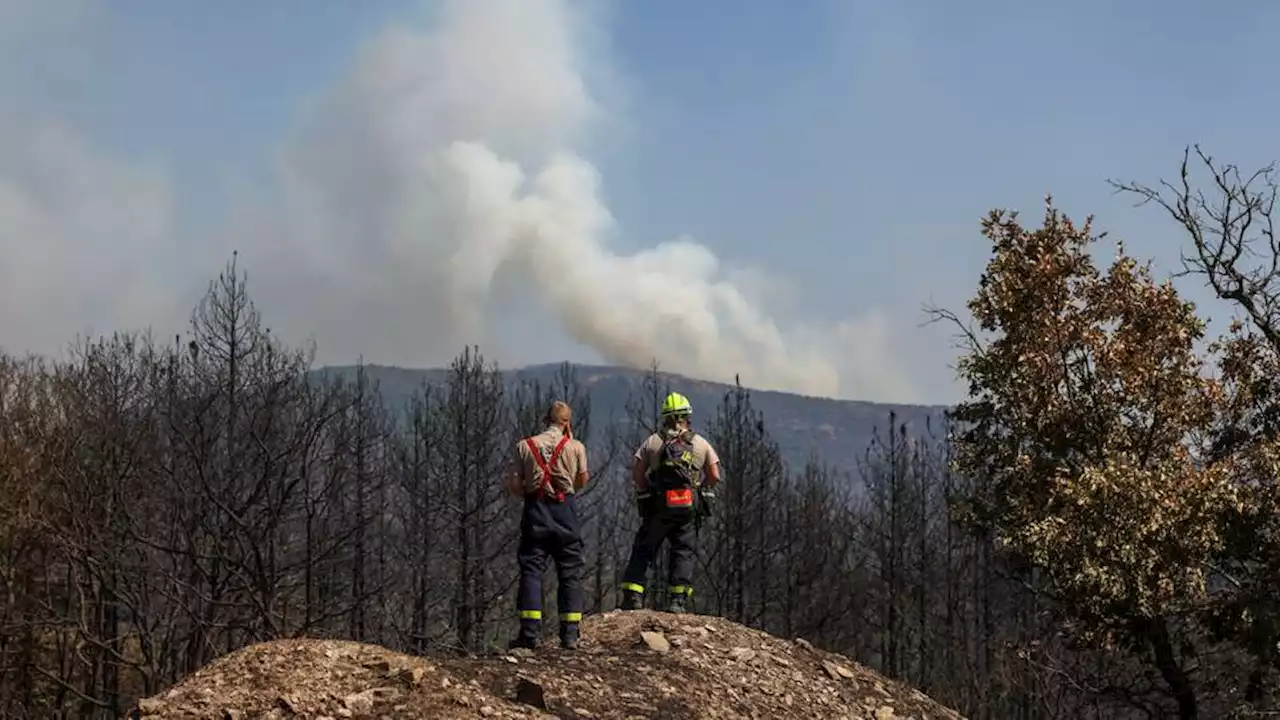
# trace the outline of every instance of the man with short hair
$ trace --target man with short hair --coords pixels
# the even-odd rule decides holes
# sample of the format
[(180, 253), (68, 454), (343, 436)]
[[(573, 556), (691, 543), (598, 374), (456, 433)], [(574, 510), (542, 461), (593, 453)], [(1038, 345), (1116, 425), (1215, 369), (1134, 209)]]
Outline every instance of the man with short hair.
[(719, 456), (709, 442), (690, 428), (692, 409), (689, 399), (678, 393), (670, 393), (661, 405), (662, 428), (648, 437), (634, 455), (632, 477), (643, 522), (636, 535), (629, 563), (624, 574), (622, 610), (634, 610), (642, 607), (648, 568), (664, 542), (669, 540), (669, 593), (668, 612), (684, 613), (688, 599), (693, 593), (692, 580), (696, 561), (695, 534), (697, 517), (708, 512), (709, 492), (703, 493), (721, 480)]
[(585, 445), (572, 435), (572, 411), (565, 402), (555, 401), (544, 418), (545, 428), (541, 433), (521, 439), (516, 445), (512, 468), (508, 476), (508, 491), (524, 498), (518, 559), (521, 574), (517, 602), (520, 618), (520, 631), (510, 647), (537, 648), (541, 625), (542, 577), (549, 557), (555, 561), (558, 575), (558, 610), (560, 614), (560, 642), (564, 649), (576, 649), (579, 644), (579, 628), (583, 607), (582, 575), (585, 563), (581, 527), (574, 503), (574, 494), (586, 486), (589, 477)]

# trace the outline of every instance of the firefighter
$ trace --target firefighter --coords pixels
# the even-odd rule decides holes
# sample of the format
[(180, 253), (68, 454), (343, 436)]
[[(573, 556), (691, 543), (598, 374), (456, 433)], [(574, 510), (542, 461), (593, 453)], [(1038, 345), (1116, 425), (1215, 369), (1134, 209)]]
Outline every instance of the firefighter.
[(584, 444), (572, 436), (572, 411), (565, 402), (555, 401), (544, 418), (545, 428), (541, 433), (521, 439), (516, 446), (513, 466), (508, 476), (508, 491), (524, 499), (518, 558), (520, 581), (517, 603), (521, 630), (510, 646), (536, 649), (541, 625), (542, 576), (549, 558), (555, 561), (558, 577), (557, 609), (560, 615), (560, 643), (564, 649), (577, 649), (579, 642), (579, 628), (583, 607), (582, 575), (585, 563), (584, 549), (574, 497), (588, 482), (587, 454)]
[(669, 541), (669, 597), (668, 612), (683, 613), (693, 592), (692, 577), (696, 561), (695, 532), (699, 516), (709, 512), (710, 491), (721, 479), (719, 458), (711, 443), (690, 428), (692, 408), (687, 397), (672, 392), (664, 400), (660, 413), (662, 425), (659, 432), (650, 435), (635, 453), (632, 477), (642, 521), (636, 536), (622, 586), (622, 610), (635, 610), (642, 607), (647, 571), (665, 541)]

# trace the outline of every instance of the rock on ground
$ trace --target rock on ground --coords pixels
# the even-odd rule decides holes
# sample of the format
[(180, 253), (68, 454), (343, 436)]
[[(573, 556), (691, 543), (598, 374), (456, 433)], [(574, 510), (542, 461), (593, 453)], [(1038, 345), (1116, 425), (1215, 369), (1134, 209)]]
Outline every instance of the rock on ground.
[(169, 690), (139, 703), (141, 718), (243, 718), (571, 718), (575, 719), (656, 718), (711, 720), (766, 717), (889, 720), (909, 718), (963, 720), (960, 715), (936, 703), (917, 690), (889, 680), (841, 656), (817, 650), (804, 641), (785, 640), (714, 617), (637, 611), (590, 616), (584, 620), (582, 648), (575, 653), (554, 648), (471, 658), (427, 659), (396, 653), (374, 645), (332, 640), (281, 640), (250, 646), (220, 658)]

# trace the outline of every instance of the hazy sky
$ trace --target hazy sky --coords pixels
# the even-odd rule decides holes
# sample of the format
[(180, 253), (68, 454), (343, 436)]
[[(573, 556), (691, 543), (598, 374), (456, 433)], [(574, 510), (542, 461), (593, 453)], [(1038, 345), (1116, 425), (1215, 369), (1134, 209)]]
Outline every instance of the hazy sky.
[(1047, 191), (1074, 217), (1091, 213), (1137, 255), (1174, 260), (1182, 238), (1160, 213), (1111, 194), (1106, 178), (1154, 181), (1174, 174), (1184, 144), (1199, 142), (1215, 155), (1250, 168), (1274, 160), (1277, 4), (1258, 0), (1216, 4), (1186, 0), (1063, 3), (998, 1), (560, 2), (553, 0), (291, 0), (185, 3), (156, 0), (0, 0), (0, 347), (56, 353), (77, 332), (151, 326), (158, 334), (178, 332), (204, 287), (236, 248), (268, 324), (291, 340), (315, 337), (322, 361), (439, 365), (473, 341), (505, 365), (558, 360), (637, 362), (656, 355), (665, 368), (720, 379), (741, 371), (744, 384), (876, 400), (943, 402), (958, 399), (949, 331), (921, 325), (926, 300), (959, 308), (976, 283), (988, 250), (977, 223), (991, 207), (1018, 208), (1034, 222)]

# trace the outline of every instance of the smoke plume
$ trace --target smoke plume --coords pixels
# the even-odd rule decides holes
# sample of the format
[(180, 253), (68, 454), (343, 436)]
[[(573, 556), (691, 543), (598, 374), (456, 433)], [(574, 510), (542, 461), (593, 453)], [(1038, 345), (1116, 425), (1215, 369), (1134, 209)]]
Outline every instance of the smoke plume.
[[(485, 312), (498, 278), (515, 284), (531, 303), (545, 304), (571, 337), (598, 352), (606, 362), (645, 367), (655, 358), (664, 369), (721, 381), (740, 373), (750, 385), (831, 396), (841, 391), (838, 329), (786, 328), (732, 282), (718, 258), (707, 247), (684, 237), (632, 254), (613, 248), (618, 229), (601, 199), (601, 177), (581, 152), (592, 126), (605, 112), (590, 94), (577, 41), (585, 21), (560, 0), (457, 0), (446, 3), (427, 31), (393, 28), (369, 47), (351, 76), (326, 106), (323, 118), (291, 147), (284, 162), (293, 227), (283, 234), (296, 239), (290, 255), (307, 267), (302, 276), (334, 291), (323, 308), (309, 307), (319, 337), (347, 336), (338, 347), (382, 347), (400, 361), (412, 362), (481, 337), (492, 320)], [(410, 335), (377, 340), (377, 319), (403, 314), (410, 307), (418, 321)]]
[[(602, 199), (601, 177), (585, 156), (591, 139), (610, 115), (589, 85), (608, 61), (590, 43), (593, 18), (562, 0), (445, 0), (420, 26), (393, 24), (365, 46), (345, 77), (324, 95), (279, 151), (275, 165), (277, 183), (257, 208), (242, 208), (226, 231), (224, 244), (205, 244), (192, 257), (204, 264), (193, 276), (207, 276), (234, 246), (250, 274), (251, 287), (272, 326), (290, 337), (313, 336), (325, 361), (350, 362), (359, 354), (369, 361), (420, 367), (445, 362), (467, 344), (492, 338), (512, 322), (510, 306), (494, 310), (502, 297), (516, 299), (531, 317), (548, 318), (558, 333), (594, 350), (605, 362), (643, 367), (655, 360), (666, 370), (708, 379), (729, 380), (738, 372), (747, 385), (822, 395), (893, 396), (900, 400), (909, 389), (894, 365), (886, 320), (876, 315), (828, 326), (785, 321), (737, 279), (765, 274), (732, 272), (703, 244), (681, 237), (635, 253), (617, 248), (620, 231)], [(150, 205), (117, 221), (145, 215), (147, 241), (172, 228), (162, 191), (134, 184), (128, 191)], [(150, 307), (190, 307), (171, 298)], [(0, 175), (0, 215), (4, 210), (4, 178)], [(517, 350), (503, 364), (525, 360)], [(543, 357), (559, 354), (543, 346)]]

